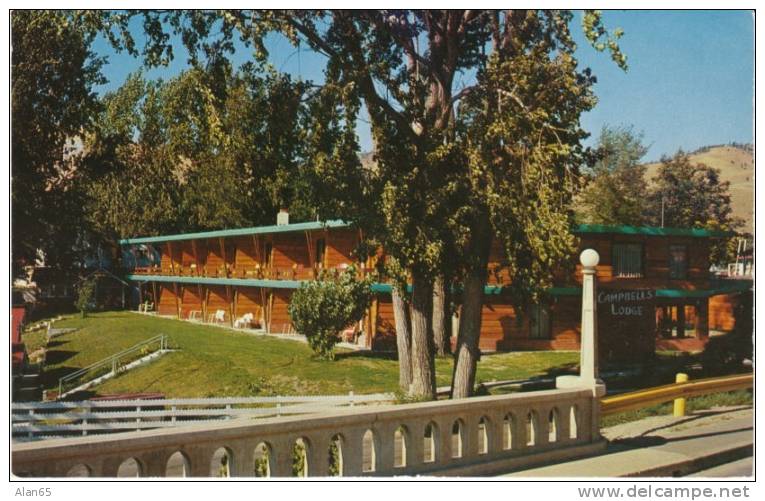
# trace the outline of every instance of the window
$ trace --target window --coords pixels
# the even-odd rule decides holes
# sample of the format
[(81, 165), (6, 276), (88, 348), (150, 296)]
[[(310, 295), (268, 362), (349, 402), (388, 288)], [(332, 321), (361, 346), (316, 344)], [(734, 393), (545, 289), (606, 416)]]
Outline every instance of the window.
[(326, 248), (326, 243), (324, 238), (316, 240), (315, 259), (315, 263), (318, 268), (323, 268), (325, 258)]
[(683, 245), (671, 245), (669, 248), (669, 265), (670, 279), (685, 279), (687, 276), (687, 248)]
[(548, 304), (543, 303), (531, 305), (529, 313), (529, 327), (530, 331), (529, 335), (530, 339), (551, 339), (551, 315), (550, 308)]
[(613, 244), (613, 267), (615, 276), (625, 278), (639, 278), (643, 276), (642, 263), (642, 244)]

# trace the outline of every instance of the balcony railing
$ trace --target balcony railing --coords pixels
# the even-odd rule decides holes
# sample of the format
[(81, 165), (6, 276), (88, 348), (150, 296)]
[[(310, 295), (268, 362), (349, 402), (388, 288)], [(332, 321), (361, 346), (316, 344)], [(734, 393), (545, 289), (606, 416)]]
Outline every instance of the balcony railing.
[[(302, 265), (294, 265), (290, 267), (244, 266), (229, 265), (216, 267), (210, 266), (204, 266), (198, 267), (194, 264), (185, 266), (179, 265), (171, 268), (158, 266), (148, 267), (136, 267), (129, 271), (136, 275), (150, 275), (196, 277), (229, 278), (269, 280), (313, 280), (320, 276), (322, 272), (339, 273), (344, 267), (327, 268), (317, 267), (306, 267)], [(372, 272), (373, 268), (360, 268), (360, 273)]]
[[(474, 476), (495, 474), (526, 466), (589, 454), (601, 450), (604, 444), (598, 433), (599, 404), (592, 388), (553, 390), (456, 400), (350, 409), (311, 417), (268, 418), (255, 421), (244, 419), (167, 429), (12, 444), (12, 470), (18, 476), (55, 477), (82, 475), (101, 477), (114, 477), (124, 475), (156, 477), (179, 475), (198, 477), (215, 476), (291, 476), (297, 472), (307, 476), (327, 476), (333, 471), (344, 476), (383, 476), (424, 474)], [(296, 443), (303, 452), (295, 464)]]

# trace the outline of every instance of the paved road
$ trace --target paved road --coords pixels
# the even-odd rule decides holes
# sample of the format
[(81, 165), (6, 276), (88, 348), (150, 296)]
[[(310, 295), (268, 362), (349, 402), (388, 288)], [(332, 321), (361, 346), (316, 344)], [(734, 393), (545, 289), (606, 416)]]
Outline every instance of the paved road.
[(753, 457), (750, 457), (701, 471), (688, 476), (693, 477), (721, 478), (719, 477), (753, 477)]

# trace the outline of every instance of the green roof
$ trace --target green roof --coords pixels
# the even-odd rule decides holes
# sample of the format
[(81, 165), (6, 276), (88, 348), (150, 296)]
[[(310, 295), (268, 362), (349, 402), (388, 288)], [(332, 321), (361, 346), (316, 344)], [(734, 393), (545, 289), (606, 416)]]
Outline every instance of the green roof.
[[(149, 237), (143, 237), (123, 239), (118, 242), (122, 245), (162, 242), (225, 237), (317, 230), (328, 228), (349, 227), (350, 223), (340, 220), (330, 220), (325, 222), (309, 222), (284, 225), (275, 225), (211, 231)], [(619, 234), (653, 236), (670, 236), (719, 238), (732, 236), (736, 233), (723, 231), (692, 228), (672, 228), (602, 225), (578, 225), (572, 232), (580, 234)]]
[(622, 225), (618, 226), (614, 225), (579, 225), (574, 231), (574, 233), (585, 233), (589, 234), (596, 233), (608, 234), (608, 233), (633, 235), (658, 236), (706, 237), (721, 238), (728, 237), (736, 234), (731, 232), (693, 228), (674, 228), (652, 227), (641, 227)]
[(128, 274), (126, 278), (133, 281), (140, 282), (152, 282), (175, 283), (190, 284), (213, 285), (244, 286), (268, 288), (297, 289), (303, 281), (295, 280), (273, 280), (251, 279), (229, 278), (199, 277), (167, 276), (155, 275)]
[(259, 234), (266, 234), (318, 230), (328, 228), (349, 227), (351, 223), (347, 223), (341, 220), (331, 220), (323, 222), (310, 222), (281, 225), (275, 225), (221, 230), (181, 234), (123, 239), (119, 241), (120, 245), (189, 240), (198, 239), (243, 236)]

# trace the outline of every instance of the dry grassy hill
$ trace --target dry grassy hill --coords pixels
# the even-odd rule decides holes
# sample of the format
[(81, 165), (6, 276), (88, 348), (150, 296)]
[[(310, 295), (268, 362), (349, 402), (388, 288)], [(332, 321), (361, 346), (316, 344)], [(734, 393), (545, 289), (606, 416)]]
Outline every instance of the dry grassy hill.
[[(754, 160), (752, 150), (744, 147), (732, 146), (713, 146), (706, 148), (702, 148), (690, 154), (690, 160), (694, 163), (702, 163), (721, 170), (721, 180), (730, 182), (730, 189), (733, 212), (734, 216), (742, 218), (745, 222), (745, 231), (753, 231), (754, 191)], [(647, 175), (649, 179), (654, 177), (660, 162), (647, 164)]]

